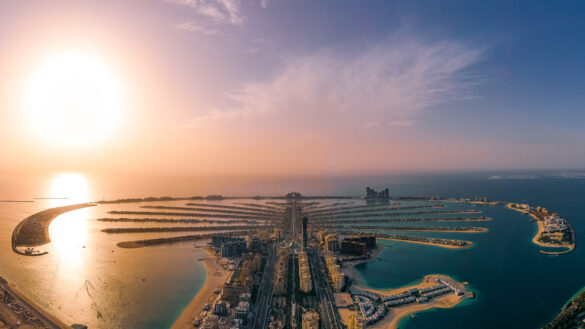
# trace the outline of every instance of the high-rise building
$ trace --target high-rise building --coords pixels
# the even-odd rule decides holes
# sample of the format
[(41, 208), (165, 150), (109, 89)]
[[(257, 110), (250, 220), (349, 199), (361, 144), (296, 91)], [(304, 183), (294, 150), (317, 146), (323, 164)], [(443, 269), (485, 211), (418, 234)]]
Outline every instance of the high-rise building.
[(215, 314), (220, 315), (224, 315), (227, 313), (227, 309), (226, 302), (223, 300), (219, 300), (215, 305)]
[(298, 254), (299, 277), (300, 285), (300, 290), (306, 293), (310, 292), (312, 289), (312, 281), (307, 254), (303, 251)]
[(389, 199), (389, 189), (387, 188), (382, 191), (378, 192), (374, 190), (369, 187), (366, 187), (366, 199)]
[(326, 235), (325, 240), (324, 246), (326, 250), (333, 252), (338, 251), (339, 249), (339, 236), (333, 233), (331, 234)]
[(363, 256), (367, 255), (366, 243), (360, 242), (352, 239), (344, 238), (341, 243), (341, 251), (346, 254), (349, 254), (357, 256)]
[(336, 258), (333, 254), (327, 253), (325, 256), (327, 272), (331, 281), (332, 286), (335, 291), (341, 291), (345, 284), (345, 274), (341, 270)]
[(367, 249), (375, 249), (376, 247), (376, 238), (374, 234), (370, 234), (369, 233), (365, 234), (361, 234), (347, 237), (343, 240), (349, 240), (357, 242), (360, 242), (365, 244)]
[(289, 260), (289, 251), (285, 248), (280, 248), (278, 251), (278, 256), (275, 268), (274, 280), (273, 281), (274, 293), (278, 295), (286, 294), (288, 276)]
[(303, 250), (305, 250), (307, 249), (308, 235), (307, 230), (308, 222), (308, 218), (306, 217), (305, 216), (302, 220), (303, 239)]

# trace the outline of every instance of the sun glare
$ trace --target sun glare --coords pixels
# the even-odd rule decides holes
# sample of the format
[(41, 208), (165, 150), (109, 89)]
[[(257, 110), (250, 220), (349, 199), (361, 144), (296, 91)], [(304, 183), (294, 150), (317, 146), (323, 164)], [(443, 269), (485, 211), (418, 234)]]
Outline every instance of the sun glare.
[(90, 201), (90, 198), (88, 184), (86, 179), (83, 175), (74, 173), (64, 173), (57, 176), (52, 180), (49, 192), (49, 197), (52, 198), (50, 206), (55, 207), (70, 204), (86, 202)]
[(39, 136), (51, 144), (61, 146), (86, 146), (102, 140), (110, 135), (113, 129), (120, 123), (124, 105), (122, 87), (119, 80), (98, 57), (90, 53), (78, 52), (64, 52), (49, 57), (33, 75), (28, 85), (25, 97), (25, 107), (32, 126), (38, 132)]

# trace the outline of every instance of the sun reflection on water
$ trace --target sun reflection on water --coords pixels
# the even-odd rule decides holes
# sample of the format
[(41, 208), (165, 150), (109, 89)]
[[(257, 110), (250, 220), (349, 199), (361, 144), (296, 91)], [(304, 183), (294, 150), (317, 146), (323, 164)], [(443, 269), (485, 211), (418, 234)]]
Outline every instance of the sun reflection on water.
[[(90, 214), (90, 208), (83, 208), (62, 214), (53, 220), (49, 227), (49, 235), (51, 240), (52, 252), (56, 254), (60, 259), (60, 264), (62, 268), (66, 270), (81, 269), (83, 266), (82, 250), (86, 247), (88, 238), (88, 231), (87, 220)], [(86, 177), (80, 174), (66, 173), (57, 176), (52, 180), (49, 195), (52, 199), (49, 200), (49, 207), (55, 207), (85, 202), (89, 201), (90, 196), (88, 183)]]

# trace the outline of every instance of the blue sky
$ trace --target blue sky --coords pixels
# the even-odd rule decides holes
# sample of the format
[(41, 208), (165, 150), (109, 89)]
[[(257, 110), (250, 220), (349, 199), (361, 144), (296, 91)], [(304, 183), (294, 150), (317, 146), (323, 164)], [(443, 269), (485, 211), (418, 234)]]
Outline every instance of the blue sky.
[[(585, 168), (585, 64), (585, 4), (581, 1), (423, 1), (154, 0), (148, 1), (3, 1), (0, 5), (0, 68), (8, 73), (0, 89), (4, 138), (18, 138), (23, 133), (12, 129), (19, 101), (11, 98), (18, 80), (43, 54), (72, 45), (88, 48), (108, 59), (132, 89), (124, 131), (115, 136), (116, 143), (107, 143), (83, 153), (83, 159), (71, 164), (71, 150), (50, 150), (55, 156), (49, 166), (91, 167), (97, 157), (109, 159), (131, 151), (137, 162), (148, 158), (153, 151), (164, 151), (177, 161), (153, 161), (147, 170), (158, 171), (174, 168), (180, 172), (215, 173), (343, 173), (424, 170), (556, 168)], [(14, 162), (3, 165), (7, 168), (35, 159), (33, 152), (17, 151), (5, 141), (0, 150), (14, 153)], [(99, 166), (108, 169), (124, 167), (117, 161), (106, 161)], [(25, 148), (33, 150), (39, 142), (31, 138)], [(235, 169), (229, 160), (235, 154), (240, 161)], [(200, 165), (186, 168), (182, 163), (196, 163)]]

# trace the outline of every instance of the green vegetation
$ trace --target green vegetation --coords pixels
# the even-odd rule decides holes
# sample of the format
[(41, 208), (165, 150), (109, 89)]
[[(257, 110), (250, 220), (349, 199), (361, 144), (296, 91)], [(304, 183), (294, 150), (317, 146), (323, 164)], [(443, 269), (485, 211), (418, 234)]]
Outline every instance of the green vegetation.
[(564, 329), (577, 328), (580, 321), (583, 326), (583, 319), (585, 319), (585, 314), (581, 314), (585, 312), (585, 287), (573, 298), (573, 300), (566, 305), (558, 316), (548, 324), (543, 327), (543, 329)]

